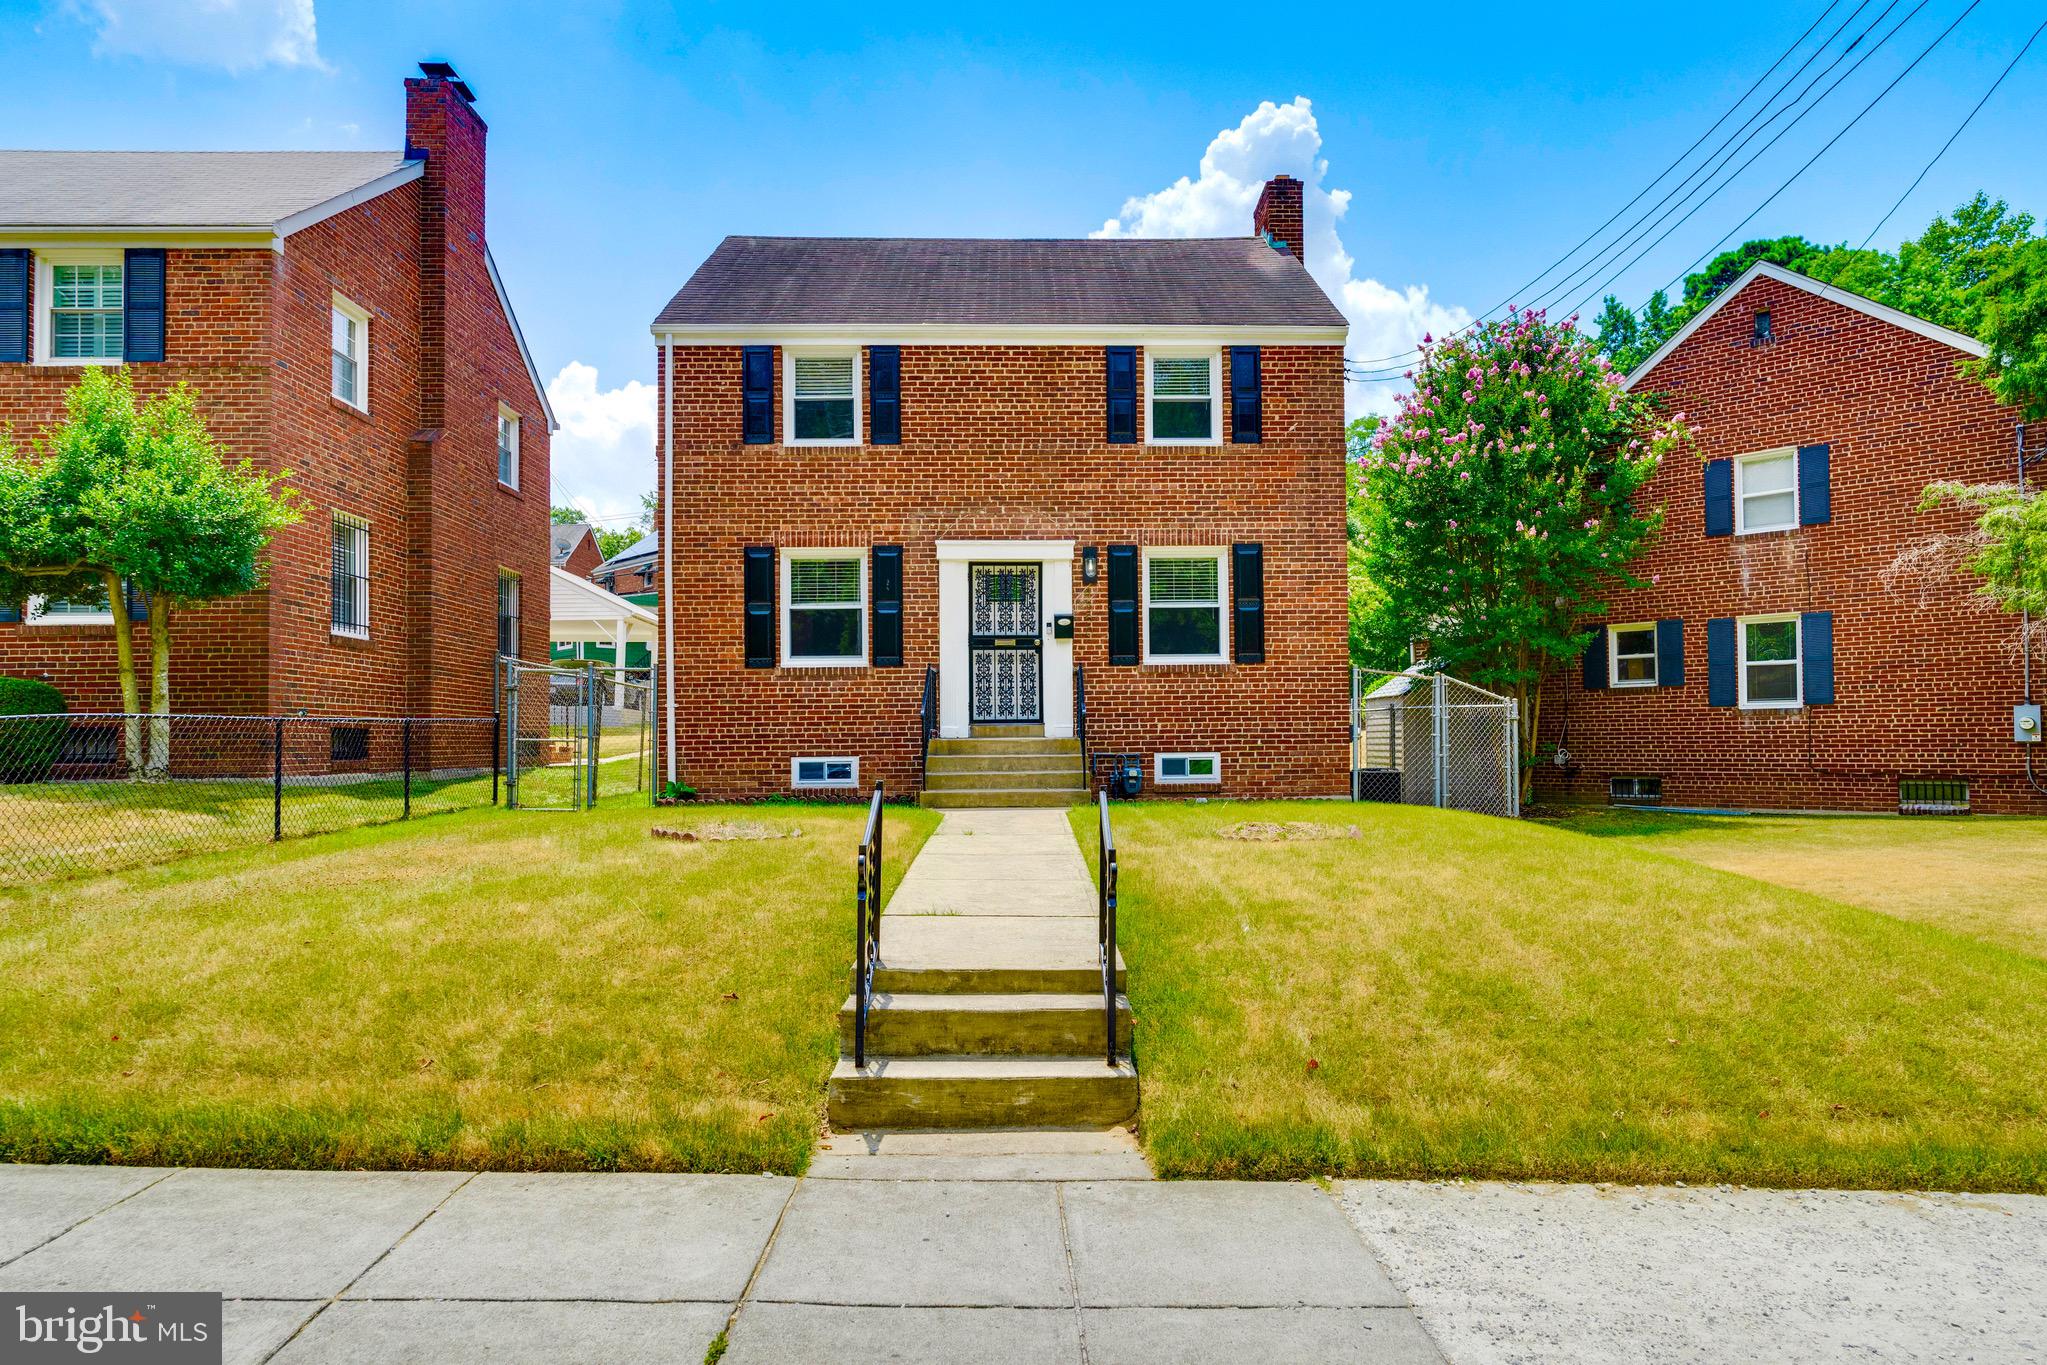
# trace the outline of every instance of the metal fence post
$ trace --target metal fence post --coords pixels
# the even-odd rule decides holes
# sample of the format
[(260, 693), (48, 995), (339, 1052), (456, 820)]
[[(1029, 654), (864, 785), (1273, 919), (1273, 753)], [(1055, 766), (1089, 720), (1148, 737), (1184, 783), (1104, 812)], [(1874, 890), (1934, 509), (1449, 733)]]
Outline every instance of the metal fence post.
[(642, 730), (643, 742), (648, 744), (648, 763), (650, 771), (649, 805), (657, 805), (663, 783), (659, 737), (659, 668), (652, 662), (654, 657), (650, 651), (649, 681), (647, 689)]
[(411, 807), (412, 781), (412, 717), (407, 717), (402, 720), (401, 731), (403, 802), (402, 818), (409, 819)]
[(1447, 675), (1439, 671), (1433, 676), (1433, 699), (1432, 736), (1433, 752), (1434, 805), (1439, 808), (1447, 807), (1447, 784), (1448, 770), (1447, 747), (1448, 738), (1447, 711)]
[(273, 842), (280, 841), (282, 836), (282, 788), (284, 720), (280, 717), (273, 722)]
[(508, 660), (505, 664), (505, 682), (504, 689), (506, 713), (505, 755), (506, 775), (506, 809), (518, 809), (518, 780), (519, 774), (517, 748), (519, 740), (519, 677), (516, 664)]
[[(493, 712), (492, 751), (492, 775), (493, 781), (491, 803), (494, 809), (499, 804), (499, 791), (501, 752), (503, 733), (503, 718), (502, 709)], [(499, 698), (500, 709), (503, 704)]]
[(1509, 703), (1506, 709), (1506, 771), (1508, 790), (1508, 813), (1510, 818), (1520, 818), (1520, 789), (1522, 774), (1519, 758), (1519, 732), (1521, 721), (1519, 703)]
[(598, 690), (597, 664), (593, 659), (586, 662), (587, 793), (586, 808), (595, 807), (598, 791), (598, 764), (600, 753), (601, 722), (603, 706)]
[(1354, 665), (1351, 672), (1350, 709), (1350, 783), (1351, 799), (1356, 803), (1360, 798), (1358, 769), (1360, 765), (1361, 672)]

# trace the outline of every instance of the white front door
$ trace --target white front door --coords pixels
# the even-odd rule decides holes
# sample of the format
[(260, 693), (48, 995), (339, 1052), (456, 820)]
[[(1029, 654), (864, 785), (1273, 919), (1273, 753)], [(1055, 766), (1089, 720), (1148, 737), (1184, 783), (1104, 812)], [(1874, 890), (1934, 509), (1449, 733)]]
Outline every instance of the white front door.
[[(936, 554), (939, 561), (940, 669), (940, 733), (947, 737), (967, 737), (973, 723), (1043, 723), (1047, 737), (1072, 736), (1072, 641), (1053, 639), (1052, 617), (1072, 612), (1074, 544), (1070, 541), (939, 541)], [(985, 595), (977, 603), (977, 580)]]

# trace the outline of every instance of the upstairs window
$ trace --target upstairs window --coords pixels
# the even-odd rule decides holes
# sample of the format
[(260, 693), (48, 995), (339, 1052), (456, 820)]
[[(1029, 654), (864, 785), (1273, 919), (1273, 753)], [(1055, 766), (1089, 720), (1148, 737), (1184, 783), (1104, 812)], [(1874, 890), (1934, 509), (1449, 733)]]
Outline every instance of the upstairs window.
[(788, 551), (782, 557), (784, 664), (806, 666), (851, 666), (865, 664), (864, 624), (866, 615), (864, 551)]
[(1147, 351), (1148, 391), (1148, 439), (1150, 443), (1200, 444), (1218, 442), (1220, 426), (1220, 352), (1181, 353)]
[(1658, 684), (1656, 628), (1653, 622), (1636, 625), (1610, 627), (1609, 639), (1610, 685), (1614, 687), (1653, 687)]
[(1751, 709), (1798, 708), (1802, 694), (1800, 637), (1801, 621), (1795, 614), (1745, 618), (1738, 622), (1740, 647), (1739, 662), (1740, 706)]
[(785, 420), (790, 445), (849, 445), (859, 443), (858, 353), (850, 351), (790, 352), (786, 387), (789, 407)]
[(367, 372), (369, 320), (366, 312), (337, 294), (333, 298), (330, 318), (331, 350), (331, 393), (333, 397), (361, 411), (367, 411)]
[(121, 361), (124, 347), (124, 267), (121, 253), (54, 255), (48, 265), (49, 332), (48, 353), (51, 359), (63, 361)]
[(516, 490), (519, 485), (519, 459), (520, 417), (508, 407), (500, 404), (497, 422), (497, 477), (499, 482), (509, 488)]
[(1798, 525), (1798, 507), (1796, 451), (1793, 447), (1738, 457), (1734, 462), (1736, 533), (1747, 534), (1792, 529)]
[(1145, 560), (1145, 650), (1147, 662), (1218, 663), (1225, 661), (1224, 597), (1225, 589), (1224, 551), (1203, 549), (1146, 551)]
[(334, 515), (332, 532), (330, 630), (333, 635), (361, 639), (368, 639), (369, 593), (369, 523), (358, 517), (338, 512)]

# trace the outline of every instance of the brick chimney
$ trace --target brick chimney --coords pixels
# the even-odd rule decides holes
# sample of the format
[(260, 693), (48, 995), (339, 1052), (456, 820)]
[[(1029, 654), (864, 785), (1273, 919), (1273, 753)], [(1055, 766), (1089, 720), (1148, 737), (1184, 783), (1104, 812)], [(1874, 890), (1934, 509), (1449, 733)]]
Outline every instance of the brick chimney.
[(1304, 185), (1299, 179), (1283, 174), (1266, 181), (1254, 212), (1254, 232), (1271, 240), (1279, 247), (1288, 251), (1304, 263)]
[(422, 180), (420, 235), (421, 291), (420, 424), (429, 431), (445, 426), (448, 271), (466, 256), (474, 269), (481, 270), (485, 248), (486, 126), (473, 108), (474, 93), (446, 62), (421, 62), (421, 77), (406, 80), (406, 156), (427, 162)]

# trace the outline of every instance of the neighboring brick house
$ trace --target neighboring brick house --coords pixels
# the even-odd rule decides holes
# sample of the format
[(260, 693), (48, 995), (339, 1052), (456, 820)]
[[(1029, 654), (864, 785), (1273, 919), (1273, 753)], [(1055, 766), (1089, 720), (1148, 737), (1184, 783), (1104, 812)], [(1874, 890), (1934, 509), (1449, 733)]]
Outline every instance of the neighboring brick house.
[[(1539, 788), (1569, 798), (1719, 808), (1886, 810), (1967, 806), (1978, 811), (2047, 811), (2047, 796), (2031, 784), (2013, 713), (2024, 691), (2019, 618), (1990, 609), (1966, 574), (1902, 572), (1900, 556), (1971, 523), (1963, 510), (1918, 511), (1923, 488), (1936, 481), (2009, 482), (2016, 476), (2019, 419), (1956, 366), (1984, 349), (1972, 339), (1769, 264), (1755, 265), (1630, 376), (1629, 387), (1662, 394), (1700, 430), (1698, 454), (1671, 458), (1644, 489), (1643, 500), (1666, 508), (1660, 540), (1634, 570), (1651, 585), (1618, 594), (1582, 666), (1550, 682), (1542, 715), (1544, 736), (1567, 752), (1565, 767), (1538, 770)], [(2032, 771), (2047, 782), (2047, 761), (2036, 754)]]
[(578, 578), (588, 578), (604, 560), (593, 527), (586, 522), (551, 524), (551, 563)]
[(1148, 788), (1170, 794), (1337, 795), (1348, 788), (1343, 346), (1347, 324), (1301, 263), (1302, 184), (1284, 176), (1267, 188), (1250, 236), (1201, 240), (726, 239), (654, 321), (663, 394), (658, 435), (663, 563), (665, 738), (679, 774), (710, 796), (756, 796), (818, 786), (919, 790), (925, 670), (935, 669), (939, 735), (960, 740), (989, 725), (1060, 741), (1075, 734), (1075, 665), (1084, 666), (1089, 750), (1141, 755)]
[(602, 587), (621, 596), (654, 592), (658, 590), (657, 581), (660, 537), (657, 533), (645, 535), (596, 567), (589, 576)]
[[(485, 225), (486, 133), (467, 86), (441, 64), (405, 83), (405, 150), (380, 152), (0, 152), (0, 417), (24, 445), (61, 416), (63, 396), (86, 364), (126, 364), (144, 397), (186, 381), (227, 457), (291, 473), (305, 516), (272, 542), (264, 590), (174, 615), (170, 696), (178, 712), (489, 715), (496, 652), (546, 657), (550, 408), (489, 254)], [(0, 672), (52, 680), (75, 709), (119, 709), (112, 624), (105, 601), (0, 606)], [(521, 610), (524, 585), (537, 592), (538, 611)]]

